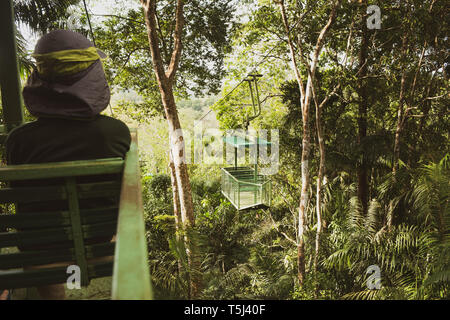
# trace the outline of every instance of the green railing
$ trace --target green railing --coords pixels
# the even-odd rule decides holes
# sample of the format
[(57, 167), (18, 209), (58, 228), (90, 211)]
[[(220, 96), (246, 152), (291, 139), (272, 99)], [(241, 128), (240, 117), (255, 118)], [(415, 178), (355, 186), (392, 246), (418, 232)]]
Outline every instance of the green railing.
[(115, 252), (112, 289), (112, 299), (134, 299), (139, 300), (152, 298), (152, 293), (148, 263), (148, 258), (147, 243), (145, 235), (145, 224), (143, 212), (139, 161), (137, 141), (137, 133), (132, 131), (132, 143), (126, 157), (123, 173), (122, 185), (119, 208), (119, 212)]
[(228, 168), (222, 168), (221, 184), (222, 194), (239, 210), (241, 210), (261, 206), (271, 206), (271, 180), (266, 176), (255, 173), (254, 169), (247, 167), (230, 167)]

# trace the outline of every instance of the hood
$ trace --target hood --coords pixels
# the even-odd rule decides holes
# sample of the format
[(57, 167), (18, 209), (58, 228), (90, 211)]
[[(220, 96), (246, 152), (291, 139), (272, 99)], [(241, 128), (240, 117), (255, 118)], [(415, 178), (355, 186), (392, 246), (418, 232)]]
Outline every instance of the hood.
[(34, 117), (58, 117), (91, 120), (108, 106), (110, 99), (110, 89), (107, 83), (101, 59), (107, 56), (94, 47), (93, 43), (82, 35), (68, 30), (56, 30), (45, 35), (37, 42), (33, 56), (36, 60), (37, 67), (29, 77), (23, 91), (25, 106)]

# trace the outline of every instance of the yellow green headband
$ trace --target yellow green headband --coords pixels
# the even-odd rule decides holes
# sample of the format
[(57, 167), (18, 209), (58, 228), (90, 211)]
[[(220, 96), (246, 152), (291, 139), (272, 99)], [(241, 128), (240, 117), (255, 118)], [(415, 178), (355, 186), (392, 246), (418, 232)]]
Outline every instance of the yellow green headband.
[(75, 74), (86, 69), (96, 61), (101, 59), (95, 47), (90, 47), (86, 49), (76, 49), (57, 51), (44, 54), (35, 54), (31, 55), (35, 58), (38, 74), (46, 78), (53, 78)]

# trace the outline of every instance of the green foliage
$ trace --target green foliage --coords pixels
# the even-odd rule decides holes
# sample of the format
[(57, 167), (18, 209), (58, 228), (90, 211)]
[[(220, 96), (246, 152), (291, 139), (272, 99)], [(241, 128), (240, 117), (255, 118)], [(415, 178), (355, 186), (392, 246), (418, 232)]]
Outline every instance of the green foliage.
[[(230, 1), (208, 1), (196, 0), (185, 5), (185, 25), (183, 31), (183, 48), (175, 86), (175, 93), (182, 98), (191, 93), (202, 95), (216, 93), (224, 73), (223, 64), (223, 56), (229, 49), (229, 34), (231, 30), (234, 7)], [(144, 110), (152, 110), (162, 113), (158, 87), (154, 73), (142, 9), (129, 9), (119, 15), (111, 16), (95, 28), (95, 35), (98, 46), (108, 54), (109, 58), (105, 63), (107, 75), (111, 84), (124, 89), (133, 89), (143, 96), (147, 102)], [(172, 53), (174, 22), (173, 15), (175, 3), (171, 1), (159, 1), (157, 6), (158, 14), (158, 31), (161, 41), (161, 53), (164, 66), (169, 66)]]
[[(273, 206), (265, 210), (236, 211), (220, 194), (219, 167), (199, 164), (189, 166), (196, 223), (194, 229), (177, 232), (173, 212), (171, 181), (167, 168), (167, 133), (159, 92), (153, 70), (143, 16), (141, 8), (127, 8), (93, 26), (97, 45), (109, 55), (105, 68), (109, 82), (122, 96), (114, 107), (115, 114), (139, 126), (139, 134), (144, 204), (150, 265), (156, 298), (175, 299), (189, 298), (189, 274), (201, 272), (203, 281), (202, 299), (449, 299), (449, 196), (448, 81), (447, 22), (444, 1), (374, 2), (380, 6), (383, 14), (382, 30), (368, 30), (367, 77), (361, 79), (358, 75), (365, 9), (356, 1), (343, 1), (325, 44), (316, 73), (315, 93), (319, 103), (339, 84), (341, 85), (323, 106), (322, 117), (326, 154), (326, 178), (323, 190), (323, 231), (320, 242), (317, 271), (313, 267), (316, 234), (315, 191), (319, 157), (314, 103), (310, 109), (311, 147), (310, 172), (311, 186), (305, 234), (306, 280), (302, 287), (297, 284), (297, 221), (301, 182), (302, 123), (299, 88), (291, 70), (289, 50), (279, 8), (274, 1), (212, 1), (196, 0), (186, 4), (183, 52), (175, 88), (181, 120), (186, 132), (193, 129), (192, 123), (212, 105), (222, 129), (238, 128), (251, 110), (247, 83), (237, 86), (252, 70), (264, 74), (259, 83), (262, 115), (251, 124), (255, 128), (280, 129), (280, 170), (273, 177)], [(285, 1), (291, 38), (306, 60), (329, 13), (331, 1)], [(16, 1), (17, 17), (39, 31), (59, 24), (57, 17), (66, 17), (68, 5), (77, 1)], [(158, 1), (158, 14), (163, 61), (166, 66), (171, 58), (174, 1)], [(400, 167), (393, 174), (393, 148), (400, 102), (406, 115), (400, 141)], [(364, 164), (368, 171), (368, 209), (365, 213), (358, 199), (358, 169)], [(201, 263), (197, 270), (190, 270), (183, 238), (187, 233), (199, 249)], [(367, 85), (367, 135), (359, 139), (361, 92), (361, 84)], [(381, 268), (381, 290), (367, 290), (367, 269), (372, 264)], [(406, 87), (403, 101), (398, 101), (403, 73)], [(132, 102), (123, 92), (135, 92), (139, 97)], [(407, 34), (407, 50), (402, 52), (402, 39)], [(390, 212), (393, 216), (392, 228), (388, 229), (387, 222)], [(22, 54), (24, 72), (31, 68)], [(300, 62), (299, 72), (306, 77), (307, 71)], [(208, 98), (192, 98), (193, 93), (202, 96), (212, 93)], [(24, 41), (19, 41), (20, 52), (24, 51)], [(49, 14), (51, 20), (42, 19), (42, 13)], [(419, 67), (421, 52), (425, 53)], [(222, 97), (214, 95), (221, 89)]]
[[(62, 26), (63, 22), (67, 16), (67, 12), (70, 7), (77, 4), (81, 0), (63, 0), (59, 1), (51, 0), (38, 0), (34, 1), (26, 0), (14, 0), (13, 4), (16, 26), (25, 25), (29, 27), (33, 32), (40, 33), (44, 33)], [(26, 41), (18, 28), (16, 27), (16, 38), (20, 77), (24, 79), (30, 74), (33, 68), (33, 64), (26, 50)]]
[[(181, 232), (175, 233), (170, 176), (154, 173), (167, 171), (155, 163), (167, 158), (162, 148), (151, 154), (156, 160), (144, 170), (144, 196), (152, 272), (157, 294), (161, 298), (188, 298), (188, 275), (193, 272), (201, 273), (203, 280), (202, 298), (209, 299), (449, 299), (449, 179), (448, 154), (448, 107), (445, 43), (446, 22), (436, 23), (434, 16), (443, 17), (444, 1), (414, 1), (394, 4), (381, 1), (384, 29), (368, 31), (368, 76), (360, 80), (358, 60), (360, 52), (365, 9), (355, 1), (343, 2), (322, 53), (317, 72), (316, 95), (319, 103), (339, 84), (341, 85), (323, 106), (322, 117), (326, 154), (326, 176), (323, 192), (323, 229), (319, 249), (317, 271), (313, 267), (316, 231), (315, 190), (319, 155), (314, 106), (309, 114), (311, 131), (311, 159), (309, 165), (312, 182), (305, 229), (306, 281), (300, 288), (297, 277), (297, 236), (302, 130), (299, 88), (290, 71), (289, 52), (278, 6), (272, 1), (242, 1), (241, 16), (231, 39), (232, 51), (225, 51), (215, 57), (228, 68), (222, 89), (223, 97), (213, 106), (222, 129), (238, 128), (249, 109), (249, 94), (245, 84), (227, 95), (254, 68), (265, 76), (260, 79), (260, 97), (264, 100), (262, 116), (251, 124), (257, 128), (278, 128), (280, 132), (280, 164), (278, 173), (273, 176), (273, 206), (265, 210), (237, 211), (221, 196), (218, 167), (191, 164), (190, 173), (196, 224), (190, 235), (200, 250), (201, 262), (199, 269), (190, 271)], [(135, 88), (144, 98), (142, 104), (122, 103), (117, 107), (142, 124), (159, 108), (150, 101), (158, 101), (146, 50), (135, 56), (132, 50), (145, 40), (134, 20), (141, 21), (140, 13), (128, 11), (128, 20), (112, 19), (96, 31), (113, 58), (107, 69), (111, 80), (123, 88)], [(291, 36), (305, 53), (310, 51), (330, 9), (328, 1), (286, 1), (288, 22), (293, 26)], [(199, 88), (205, 86), (211, 72), (195, 68), (194, 56), (185, 58), (186, 64), (178, 83), (180, 106), (195, 119), (193, 109), (203, 101), (182, 99), (187, 83), (199, 81)], [(393, 147), (398, 113), (402, 71), (406, 82), (403, 113), (409, 107), (401, 137), (400, 167), (392, 174)], [(204, 21), (199, 22), (201, 14), (188, 8), (188, 13), (206, 32), (199, 41), (215, 39), (222, 43), (218, 34), (208, 28), (210, 15), (216, 17), (213, 7), (207, 7)], [(368, 207), (366, 213), (358, 199), (358, 168), (364, 164), (368, 171)], [(361, 83), (367, 84), (367, 134), (359, 140)], [(381, 271), (381, 290), (369, 290), (366, 285), (369, 275), (366, 271), (370, 265), (378, 265)], [(160, 4), (163, 36), (170, 36), (173, 5)], [(194, 26), (187, 26), (186, 54), (197, 47), (203, 56), (207, 47), (188, 37), (203, 31)], [(408, 35), (408, 51), (401, 53), (402, 38), (406, 31)], [(166, 137), (162, 135), (154, 140), (165, 145)], [(388, 228), (388, 215), (393, 213), (392, 227)], [(426, 52), (419, 67), (418, 60), (425, 47)], [(305, 77), (306, 68), (301, 63), (300, 72)]]
[(56, 21), (60, 21), (64, 18), (68, 8), (73, 5), (77, 4), (81, 0), (13, 0), (16, 21), (19, 21), (28, 25), (33, 30), (44, 33), (54, 28), (54, 24)]
[(179, 109), (190, 108), (191, 108), (196, 111), (202, 111), (206, 109), (213, 104), (218, 99), (217, 96), (207, 96), (209, 97), (201, 98), (197, 98), (185, 100), (180, 100), (182, 101), (177, 102), (177, 106)]
[[(359, 299), (435, 299), (448, 298), (449, 249), (449, 212), (448, 208), (449, 188), (449, 171), (446, 157), (439, 163), (426, 165), (410, 173), (413, 180), (412, 190), (404, 189), (405, 194), (403, 200), (401, 220), (406, 221), (398, 224), (389, 231), (384, 228), (382, 219), (387, 215), (387, 202), (381, 203), (375, 200), (371, 203), (368, 212), (368, 217), (363, 217), (356, 199), (346, 215), (346, 220), (342, 220), (343, 230), (338, 221), (330, 226), (330, 237), (333, 245), (337, 250), (323, 261), (323, 266), (328, 270), (344, 270), (355, 279), (349, 292), (342, 296), (346, 298)], [(368, 266), (375, 264), (381, 268), (382, 289), (378, 291), (365, 290), (365, 284), (366, 278), (365, 271)]]

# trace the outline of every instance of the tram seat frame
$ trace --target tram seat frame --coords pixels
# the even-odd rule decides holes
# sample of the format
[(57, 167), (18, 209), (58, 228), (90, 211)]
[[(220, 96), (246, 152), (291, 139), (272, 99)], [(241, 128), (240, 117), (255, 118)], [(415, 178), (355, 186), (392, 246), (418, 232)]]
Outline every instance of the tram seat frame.
[[(66, 282), (73, 271), (69, 266), (74, 265), (79, 266), (81, 286), (87, 286), (91, 279), (112, 275), (112, 299), (151, 299), (151, 287), (147, 259), (148, 255), (142, 205), (136, 132), (132, 132), (132, 143), (125, 159), (118, 158), (38, 164), (14, 165), (0, 167), (0, 181), (5, 182), (9, 185), (0, 189), (0, 203), (12, 209), (19, 203), (37, 205), (55, 200), (68, 202), (68, 210), (51, 212), (13, 212), (0, 214), (0, 248), (29, 246), (33, 248), (22, 252), (6, 253), (4, 249), (0, 256), (0, 289), (24, 288)], [(80, 209), (79, 200), (106, 197), (116, 196), (120, 198), (118, 207), (101, 207), (90, 209)], [(108, 175), (111, 179), (99, 182), (78, 182), (77, 177)], [(30, 183), (34, 180), (40, 183), (36, 186), (10, 186), (19, 181)], [(85, 243), (90, 239), (100, 237), (108, 240), (94, 244)], [(43, 179), (57, 179), (58, 184), (46, 185)], [(114, 261), (91, 262), (109, 256), (114, 256)], [(109, 241), (115, 233), (116, 242)]]

